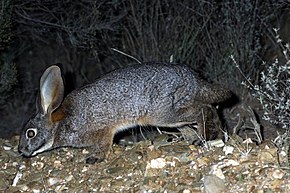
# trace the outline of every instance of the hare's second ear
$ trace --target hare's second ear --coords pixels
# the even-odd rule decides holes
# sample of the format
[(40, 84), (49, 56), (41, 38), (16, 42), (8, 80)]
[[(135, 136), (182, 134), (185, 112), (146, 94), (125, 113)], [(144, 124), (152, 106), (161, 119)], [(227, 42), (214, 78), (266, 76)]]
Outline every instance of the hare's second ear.
[(59, 107), (63, 99), (64, 92), (64, 88), (63, 81), (61, 76), (61, 72), (58, 66), (52, 66), (48, 68), (47, 68), (43, 74), (40, 81), (40, 98), (41, 108), (44, 115), (49, 113), (50, 114), (57, 108)]

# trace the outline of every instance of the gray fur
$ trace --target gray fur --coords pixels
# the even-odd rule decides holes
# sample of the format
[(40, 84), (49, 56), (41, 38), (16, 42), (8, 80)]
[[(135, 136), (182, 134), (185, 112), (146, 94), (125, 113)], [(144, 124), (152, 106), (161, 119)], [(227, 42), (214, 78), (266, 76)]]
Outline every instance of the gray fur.
[[(53, 110), (44, 115), (38, 114), (28, 122), (24, 128), (20, 138), (19, 147), (19, 151), (26, 156), (31, 156), (44, 151), (59, 147), (67, 146), (78, 147), (91, 147), (95, 153), (99, 154), (100, 152), (106, 155), (112, 142), (115, 133), (127, 128), (138, 125), (149, 125), (167, 127), (179, 127), (197, 122), (200, 124), (200, 111), (205, 107), (209, 110), (208, 105), (221, 102), (229, 98), (231, 94), (230, 91), (211, 85), (200, 79), (194, 71), (186, 65), (157, 63), (148, 63), (135, 65), (106, 74), (95, 82), (72, 92), (65, 98), (58, 109), (60, 115), (64, 115), (64, 117), (55, 122), (52, 117), (56, 114)], [(27, 139), (27, 130), (30, 128), (37, 128), (37, 135), (31, 139)], [(53, 100), (57, 101), (62, 100), (63, 93), (56, 93), (59, 98)], [(47, 147), (42, 148), (49, 140), (52, 144)], [(61, 76), (58, 81), (62, 85)]]

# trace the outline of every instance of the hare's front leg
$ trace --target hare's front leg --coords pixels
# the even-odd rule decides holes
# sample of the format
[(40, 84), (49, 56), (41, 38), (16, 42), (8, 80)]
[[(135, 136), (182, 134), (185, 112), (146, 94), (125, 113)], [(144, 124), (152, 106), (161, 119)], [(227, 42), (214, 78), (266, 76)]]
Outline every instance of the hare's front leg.
[(112, 130), (112, 128), (104, 128), (102, 129), (97, 131), (93, 133), (92, 134), (90, 137), (93, 138), (93, 145), (87, 147), (88, 151), (89, 151), (89, 155), (86, 159), (86, 163), (91, 164), (97, 163), (101, 162), (106, 159), (110, 151), (113, 141), (114, 133)]

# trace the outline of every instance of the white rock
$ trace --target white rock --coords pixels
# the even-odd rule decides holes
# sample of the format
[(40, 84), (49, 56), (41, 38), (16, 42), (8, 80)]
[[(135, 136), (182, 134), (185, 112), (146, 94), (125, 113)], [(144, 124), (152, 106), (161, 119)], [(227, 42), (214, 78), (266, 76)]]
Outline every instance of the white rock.
[(276, 169), (273, 173), (273, 175), (272, 173), (273, 178), (278, 179), (282, 179), (284, 176), (284, 172), (278, 169)]
[(8, 151), (12, 149), (12, 147), (6, 146), (4, 144), (3, 149), (7, 151)]
[(160, 169), (166, 166), (166, 160), (163, 158), (157, 158), (152, 160), (151, 160), (149, 164), (150, 169), (151, 168)]
[(226, 145), (228, 146), (224, 146), (223, 150), (225, 153), (225, 155), (232, 154), (234, 149), (234, 147), (232, 146)]
[(219, 139), (210, 141), (206, 142), (208, 143), (210, 147), (224, 147), (225, 144), (224, 144), (223, 140)]
[(52, 177), (48, 179), (48, 185), (51, 186), (56, 184), (62, 181), (61, 180), (61, 179), (53, 177)]
[(218, 177), (214, 175), (206, 175), (208, 176), (204, 176), (204, 189), (206, 193), (220, 193), (224, 191), (225, 189), (225, 185), (224, 180), (223, 180)]

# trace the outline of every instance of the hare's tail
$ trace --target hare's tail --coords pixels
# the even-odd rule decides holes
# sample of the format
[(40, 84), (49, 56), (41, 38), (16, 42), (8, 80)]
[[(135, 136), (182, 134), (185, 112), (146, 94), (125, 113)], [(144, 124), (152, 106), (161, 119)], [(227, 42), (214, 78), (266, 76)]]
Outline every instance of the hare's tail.
[(232, 97), (233, 94), (232, 93), (230, 90), (224, 89), (219, 86), (211, 85), (204, 82), (203, 82), (197, 94), (196, 99), (208, 104), (220, 103), (225, 101)]

